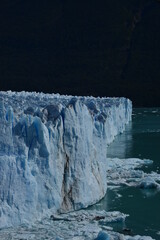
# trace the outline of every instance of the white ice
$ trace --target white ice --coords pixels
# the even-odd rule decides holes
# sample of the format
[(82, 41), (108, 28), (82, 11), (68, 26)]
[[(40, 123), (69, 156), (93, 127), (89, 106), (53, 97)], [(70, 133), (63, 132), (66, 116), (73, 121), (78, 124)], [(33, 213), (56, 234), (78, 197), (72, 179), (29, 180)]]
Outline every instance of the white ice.
[(156, 173), (157, 172), (146, 173), (142, 170), (141, 169), (142, 166), (146, 166), (152, 164), (153, 162), (154, 161), (148, 159), (130, 158), (126, 159), (112, 158), (108, 158), (107, 164), (108, 164), (107, 174), (107, 178), (108, 186), (111, 189), (116, 188), (122, 186), (130, 186), (137, 187), (145, 189), (149, 189), (153, 188), (158, 190), (159, 192), (160, 188), (160, 174)]
[(65, 240), (152, 240), (152, 237), (142, 236), (128, 236), (121, 233), (116, 232), (112, 231), (114, 230), (110, 227), (106, 225), (111, 222), (116, 222), (114, 223), (120, 222), (123, 224), (127, 215), (119, 212), (111, 212), (91, 210), (82, 210), (74, 212), (58, 215), (53, 215), (49, 218), (45, 218), (41, 221), (36, 222), (30, 226), (28, 224), (26, 225), (20, 226), (16, 228), (11, 228), (0, 231), (0, 239), (3, 240), (11, 240), (9, 239), (15, 240), (19, 239), (24, 240), (28, 239), (29, 240), (39, 240), (41, 239), (56, 240), (60, 239), (61, 240), (67, 239)]
[(29, 223), (41, 218), (46, 215), (59, 211), (63, 212), (83, 208), (98, 201), (105, 195), (107, 187), (106, 175), (107, 165), (107, 145), (112, 142), (115, 136), (125, 130), (125, 125), (131, 120), (132, 104), (130, 100), (123, 98), (104, 98), (61, 96), (57, 94), (30, 93), (24, 92), (18, 93), (9, 91), (7, 92), (0, 92), (0, 228), (18, 225), (24, 223)]

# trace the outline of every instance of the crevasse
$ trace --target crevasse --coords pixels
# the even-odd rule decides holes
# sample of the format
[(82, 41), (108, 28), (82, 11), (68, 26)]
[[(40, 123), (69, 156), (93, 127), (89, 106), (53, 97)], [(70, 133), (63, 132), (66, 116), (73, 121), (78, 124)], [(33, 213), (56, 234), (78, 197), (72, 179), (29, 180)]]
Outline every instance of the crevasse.
[(7, 227), (35, 221), (45, 215), (53, 213), (58, 211), (63, 212), (80, 209), (95, 203), (105, 195), (107, 187), (106, 173), (107, 171), (107, 145), (111, 143), (116, 135), (124, 131), (127, 123), (131, 120), (132, 108), (132, 104), (130, 100), (125, 98), (104, 98), (84, 97), (62, 96), (58, 94), (50, 94), (22, 92), (0, 92), (0, 227)]

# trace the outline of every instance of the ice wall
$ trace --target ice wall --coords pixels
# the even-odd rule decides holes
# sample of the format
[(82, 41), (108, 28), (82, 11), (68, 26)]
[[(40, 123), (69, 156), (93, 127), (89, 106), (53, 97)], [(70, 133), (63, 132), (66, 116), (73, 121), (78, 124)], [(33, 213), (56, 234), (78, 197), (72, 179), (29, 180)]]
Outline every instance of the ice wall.
[(7, 92), (0, 92), (0, 227), (7, 227), (30, 222), (57, 211), (68, 211), (82, 208), (94, 203), (101, 199), (105, 194), (107, 186), (106, 177), (106, 171), (107, 161), (106, 157), (107, 145), (112, 142), (115, 136), (119, 133), (123, 132), (127, 123), (131, 120), (132, 104), (130, 100), (123, 98), (105, 98), (83, 97), (61, 96), (58, 94), (49, 94), (20, 92), (18, 93), (9, 91)]

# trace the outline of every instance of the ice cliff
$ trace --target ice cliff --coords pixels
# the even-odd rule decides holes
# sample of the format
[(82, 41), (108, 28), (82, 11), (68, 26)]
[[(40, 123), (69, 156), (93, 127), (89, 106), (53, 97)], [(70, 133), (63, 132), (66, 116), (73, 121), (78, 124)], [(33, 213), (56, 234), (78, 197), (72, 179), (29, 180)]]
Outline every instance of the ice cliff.
[(130, 100), (123, 98), (105, 98), (83, 97), (61, 96), (58, 94), (49, 94), (20, 92), (18, 93), (9, 91), (7, 92), (0, 92), (0, 227), (7, 227), (30, 222), (40, 218), (44, 215), (59, 211), (63, 212), (83, 208), (98, 201), (105, 195), (107, 186), (106, 177), (107, 164), (106, 153), (108, 144), (112, 142), (115, 136), (119, 133), (123, 132), (127, 123), (131, 120), (132, 104)]

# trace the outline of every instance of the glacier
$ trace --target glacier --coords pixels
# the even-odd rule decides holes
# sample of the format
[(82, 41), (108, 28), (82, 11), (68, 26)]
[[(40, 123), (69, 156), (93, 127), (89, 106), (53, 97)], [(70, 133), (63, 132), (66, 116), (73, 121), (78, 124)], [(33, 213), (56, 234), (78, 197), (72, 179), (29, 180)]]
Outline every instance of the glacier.
[(33, 222), (52, 213), (66, 212), (83, 208), (95, 203), (105, 196), (107, 185), (107, 145), (111, 143), (117, 134), (122, 133), (125, 129), (125, 125), (131, 120), (132, 110), (132, 103), (129, 99), (123, 98), (102, 98), (70, 96), (65, 96), (57, 94), (50, 94), (22, 92), (8, 92), (0, 92), (0, 228), (8, 227)]

